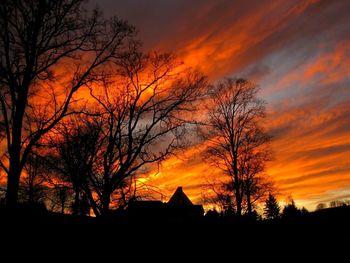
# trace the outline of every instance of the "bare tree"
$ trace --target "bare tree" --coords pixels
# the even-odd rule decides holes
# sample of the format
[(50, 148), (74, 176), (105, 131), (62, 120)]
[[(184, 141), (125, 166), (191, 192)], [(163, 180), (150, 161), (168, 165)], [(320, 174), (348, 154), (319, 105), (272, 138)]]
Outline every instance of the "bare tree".
[(266, 133), (266, 132), (256, 125), (252, 124), (250, 128), (243, 135), (242, 142), (240, 147), (238, 159), (239, 173), (239, 177), (242, 182), (242, 191), (246, 205), (248, 214), (252, 214), (253, 210), (253, 205), (257, 202), (261, 201), (267, 197), (273, 190), (273, 185), (271, 180), (264, 174), (266, 162), (271, 160), (271, 153), (269, 147), (269, 142), (270, 138)]
[(214, 204), (219, 210), (220, 211), (226, 215), (230, 215), (235, 213), (235, 208), (234, 195), (232, 192), (231, 186), (229, 182), (224, 182), (216, 180), (211, 180), (206, 183), (205, 186), (207, 188), (207, 192), (202, 195), (203, 202), (212, 205)]
[(327, 208), (327, 205), (324, 203), (320, 203), (316, 206), (316, 210), (322, 210)]
[(349, 200), (333, 200), (335, 201), (331, 201), (329, 204), (329, 206), (330, 208), (339, 207), (345, 206), (349, 204)]
[(54, 207), (57, 205), (59, 206), (59, 210), (61, 214), (63, 214), (65, 213), (65, 209), (67, 205), (67, 202), (69, 198), (69, 188), (63, 185), (57, 185), (54, 189), (53, 187), (54, 193), (54, 198), (56, 202), (53, 202), (53, 205), (52, 210), (55, 211)]
[[(206, 140), (208, 145), (204, 156), (208, 162), (223, 170), (229, 177), (227, 184), (227, 189), (231, 191), (234, 195), (237, 216), (241, 214), (245, 194), (249, 193), (249, 200), (251, 196), (253, 188), (256, 189), (257, 180), (253, 180), (256, 174), (262, 170), (262, 163), (257, 162), (255, 151), (257, 142), (255, 137), (257, 134), (259, 121), (265, 116), (265, 103), (257, 97), (258, 90), (257, 86), (243, 79), (231, 79), (229, 78), (215, 85), (210, 89), (209, 94), (207, 114), (207, 118), (199, 128), (200, 135)], [(249, 203), (251, 206), (251, 199)]]
[(91, 89), (90, 94), (95, 100), (97, 109), (102, 115), (96, 118), (102, 118), (101, 137), (103, 147), (99, 150), (98, 154), (101, 161), (90, 178), (90, 185), (97, 198), (90, 195), (90, 200), (94, 204), (96, 215), (104, 215), (108, 214), (111, 202), (115, 200), (123, 200), (127, 191), (135, 191), (135, 187), (127, 187), (137, 175), (148, 172), (152, 165), (161, 161), (178, 149), (185, 146), (185, 134), (191, 124), (193, 112), (197, 109), (197, 101), (203, 94), (203, 90), (206, 85), (206, 79), (201, 74), (189, 70), (187, 74), (179, 72), (179, 66), (171, 55), (165, 54), (144, 54), (135, 52), (124, 58), (117, 66), (118, 74), (114, 79), (104, 79), (100, 91)]
[(0, 95), (1, 117), (0, 122), (1, 138), (6, 141), (6, 150), (1, 161), (1, 166), (8, 175), (6, 199), (8, 207), (14, 207), (17, 202), (17, 197), (21, 173), (29, 155), (42, 136), (48, 133), (64, 117), (75, 112), (70, 105), (77, 100), (74, 96), (79, 89), (98, 76), (100, 67), (113, 60), (118, 59), (123, 56), (125, 48), (130, 46), (127, 40), (133, 36), (134, 29), (124, 22), (114, 18), (107, 21), (102, 19), (100, 13), (96, 10), (90, 15), (83, 6), (84, 0), (59, 0), (55, 1), (35, 0), (2, 0), (0, 4)]
[(75, 117), (72, 117), (66, 121), (60, 123), (52, 132), (49, 147), (52, 151), (46, 157), (46, 163), (56, 174), (57, 181), (65, 182), (65, 184), (70, 186), (74, 194), (72, 206), (72, 213), (77, 216), (82, 210), (83, 212), (82, 206), (86, 206), (87, 195), (92, 195), (88, 183), (88, 178), (93, 171), (93, 167), (99, 162), (97, 154), (101, 146), (100, 141), (101, 123), (98, 123), (86, 116), (79, 116), (79, 118)]
[(45, 196), (45, 190), (46, 186), (44, 184), (46, 181), (47, 174), (48, 172), (44, 163), (43, 159), (37, 155), (32, 154), (28, 156), (28, 159), (24, 167), (25, 172), (25, 176), (23, 176), (21, 182), (20, 187), (22, 195), (23, 195), (22, 200), (31, 204), (39, 203), (44, 202)]

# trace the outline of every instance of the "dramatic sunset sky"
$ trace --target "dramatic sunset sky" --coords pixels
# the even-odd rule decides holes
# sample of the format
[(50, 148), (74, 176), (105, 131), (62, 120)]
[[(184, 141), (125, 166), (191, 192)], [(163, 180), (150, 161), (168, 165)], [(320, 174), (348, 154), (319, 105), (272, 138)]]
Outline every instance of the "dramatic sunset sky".
[[(268, 127), (274, 138), (272, 147), (276, 158), (268, 166), (268, 172), (274, 179), (279, 190), (281, 202), (287, 196), (292, 195), (298, 205), (313, 209), (317, 203), (340, 199), (350, 198), (350, 23), (350, 1), (344, 0), (190, 0), (98, 0), (99, 5), (106, 16), (116, 15), (127, 20), (137, 28), (146, 50), (174, 51), (186, 64), (201, 69), (213, 83), (224, 76), (233, 76), (245, 77), (257, 83), (261, 88), (261, 95), (268, 103)], [(150, 180), (168, 196), (181, 184), (194, 202), (200, 203), (207, 178), (218, 172), (204, 164), (200, 156), (201, 147), (197, 146), (188, 150), (182, 160), (172, 158), (163, 164), (159, 173)]]

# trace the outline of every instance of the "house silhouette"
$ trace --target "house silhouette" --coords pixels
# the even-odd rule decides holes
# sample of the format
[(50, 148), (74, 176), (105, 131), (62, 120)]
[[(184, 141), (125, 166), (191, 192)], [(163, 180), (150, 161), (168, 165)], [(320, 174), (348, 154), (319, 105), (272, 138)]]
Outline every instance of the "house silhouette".
[(183, 189), (180, 185), (180, 187), (178, 187), (168, 202), (168, 206), (177, 207), (182, 207), (193, 206), (193, 204), (191, 201), (183, 191)]
[(194, 219), (198, 219), (204, 215), (204, 210), (202, 205), (194, 205), (192, 202), (184, 192), (182, 187), (179, 186), (166, 204), (160, 201), (134, 201), (130, 203), (127, 212), (130, 219), (147, 220), (155, 220), (178, 221), (189, 220)]

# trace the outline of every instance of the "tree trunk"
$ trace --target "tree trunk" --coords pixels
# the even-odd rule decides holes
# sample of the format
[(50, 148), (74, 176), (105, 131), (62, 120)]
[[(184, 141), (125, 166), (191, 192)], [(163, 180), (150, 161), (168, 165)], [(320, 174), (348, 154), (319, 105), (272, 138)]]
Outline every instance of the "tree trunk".
[(108, 216), (109, 212), (109, 208), (110, 202), (111, 191), (110, 182), (108, 177), (105, 173), (104, 182), (104, 184), (101, 201), (102, 208), (101, 215), (104, 216)]
[[(107, 155), (105, 155), (104, 158), (104, 176), (103, 181), (104, 181), (101, 204), (102, 208), (101, 215), (104, 216), (108, 216), (109, 212), (110, 199), (111, 193), (111, 184), (109, 176), (109, 168), (107, 160)], [(107, 146), (110, 147), (111, 143)], [(110, 150), (107, 151), (110, 152)]]
[(240, 197), (240, 193), (238, 189), (238, 192), (236, 189), (235, 193), (236, 192), (235, 194), (236, 198), (236, 214), (239, 216), (243, 215), (242, 214), (242, 204), (241, 204), (242, 202)]
[(238, 172), (237, 161), (237, 157), (234, 157), (233, 169), (234, 171), (234, 188), (236, 203), (236, 214), (239, 216), (243, 215), (242, 214), (242, 200), (240, 190), (240, 185)]
[(32, 180), (29, 181), (28, 197), (28, 202), (31, 204), (35, 203), (34, 202), (34, 184)]
[[(23, 118), (27, 102), (28, 91), (29, 81), (28, 85), (24, 84), (23, 88), (23, 92), (19, 94), (15, 109), (16, 109), (12, 127), (12, 142), (10, 146), (9, 152), (10, 158), (9, 171), (7, 183), (6, 202), (7, 207), (11, 210), (15, 208), (17, 204), (18, 198), (18, 193), (21, 173), (24, 165), (21, 165), (21, 156), (22, 134)], [(25, 79), (24, 83), (28, 83)]]
[(248, 214), (251, 215), (252, 213), (252, 208), (251, 199), (250, 192), (248, 192), (246, 193), (247, 201), (247, 206)]
[(10, 165), (7, 183), (6, 202), (7, 208), (11, 210), (15, 209), (17, 205), (18, 195), (20, 176), (21, 172), (19, 168), (19, 160), (13, 160), (13, 158), (11, 162), (10, 160)]
[(101, 216), (101, 212), (95, 201), (89, 188), (87, 187), (89, 186), (84, 186), (84, 192), (86, 195), (89, 201), (89, 203), (96, 217)]
[(102, 198), (102, 216), (108, 216), (109, 212), (110, 198), (110, 192), (108, 191), (104, 191)]
[[(7, 207), (11, 210), (15, 208), (17, 204), (18, 198), (19, 185), (20, 181), (20, 177), (22, 170), (20, 166), (20, 162), (21, 142), (20, 137), (21, 139), (21, 132), (19, 131), (19, 135), (17, 135), (17, 139), (13, 137), (13, 141), (10, 150), (10, 158), (9, 171), (7, 183), (6, 202)], [(18, 133), (16, 131), (12, 133), (14, 134)]]
[(79, 187), (76, 187), (74, 192), (75, 192), (73, 208), (72, 214), (75, 215), (79, 215), (80, 209), (80, 191)]

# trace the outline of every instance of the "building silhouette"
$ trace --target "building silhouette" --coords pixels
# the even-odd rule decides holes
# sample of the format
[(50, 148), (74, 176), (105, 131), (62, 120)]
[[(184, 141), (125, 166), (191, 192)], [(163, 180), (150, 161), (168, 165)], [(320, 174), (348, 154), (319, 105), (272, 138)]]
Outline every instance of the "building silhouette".
[(195, 220), (204, 216), (204, 210), (202, 205), (194, 205), (192, 202), (184, 192), (182, 187), (179, 186), (166, 204), (160, 201), (134, 201), (130, 203), (127, 212), (129, 219), (134, 220), (155, 220), (168, 221), (172, 221), (176, 222), (180, 221)]

